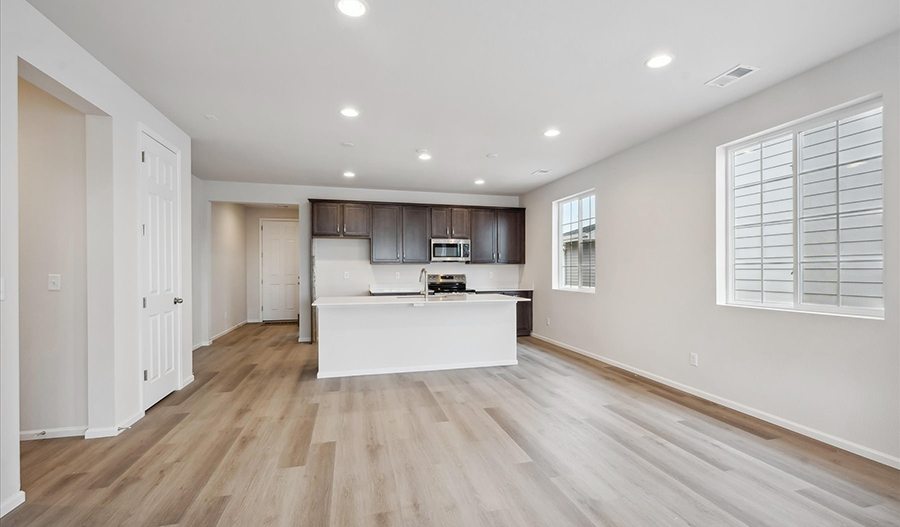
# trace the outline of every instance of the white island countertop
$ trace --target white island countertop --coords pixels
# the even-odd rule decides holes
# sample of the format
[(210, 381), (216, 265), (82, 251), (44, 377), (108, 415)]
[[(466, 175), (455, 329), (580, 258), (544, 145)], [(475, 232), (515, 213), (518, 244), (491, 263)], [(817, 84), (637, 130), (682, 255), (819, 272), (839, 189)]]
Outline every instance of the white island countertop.
[(398, 305), (412, 305), (416, 306), (433, 305), (503, 303), (514, 303), (522, 301), (530, 301), (530, 299), (499, 294), (470, 294), (462, 295), (429, 296), (426, 301), (425, 296), (360, 296), (338, 297), (321, 297), (311, 304), (316, 307), (359, 306)]

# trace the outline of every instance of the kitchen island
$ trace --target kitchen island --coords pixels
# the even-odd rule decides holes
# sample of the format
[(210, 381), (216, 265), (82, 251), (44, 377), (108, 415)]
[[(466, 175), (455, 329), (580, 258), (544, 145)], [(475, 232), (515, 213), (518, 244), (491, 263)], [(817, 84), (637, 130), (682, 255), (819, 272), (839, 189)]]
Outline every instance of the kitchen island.
[(404, 296), (322, 297), (312, 304), (317, 308), (319, 378), (512, 365), (517, 364), (516, 336), (516, 303), (530, 299), (494, 294), (480, 295)]

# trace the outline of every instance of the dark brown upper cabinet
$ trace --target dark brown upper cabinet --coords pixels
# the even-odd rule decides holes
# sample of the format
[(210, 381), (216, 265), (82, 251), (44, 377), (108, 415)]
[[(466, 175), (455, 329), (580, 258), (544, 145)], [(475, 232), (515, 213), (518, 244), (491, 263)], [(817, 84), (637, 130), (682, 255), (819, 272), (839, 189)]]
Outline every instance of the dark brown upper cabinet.
[(496, 214), (497, 226), (496, 233), (497, 247), (496, 262), (503, 264), (519, 264), (524, 262), (524, 213), (520, 210), (507, 210), (498, 210)]
[(450, 227), (451, 238), (458, 239), (466, 239), (470, 238), (470, 209), (454, 207), (450, 209), (451, 226)]
[(349, 237), (368, 238), (371, 232), (370, 225), (370, 205), (363, 203), (319, 202), (312, 202), (312, 237)]
[(366, 204), (352, 203), (345, 203), (343, 206), (343, 236), (352, 237), (368, 238), (371, 232), (370, 225), (370, 206)]
[(371, 207), (372, 220), (371, 245), (371, 263), (401, 263), (402, 237), (402, 230), (401, 219), (402, 207), (397, 205), (386, 205), (376, 204)]
[(428, 263), (430, 259), (430, 235), (432, 231), (431, 222), (431, 209), (427, 207), (405, 206), (402, 209), (402, 263)]
[(431, 238), (450, 238), (451, 230), (451, 215), (449, 207), (435, 207), (431, 209)]
[(496, 211), (489, 209), (471, 209), (471, 263), (496, 263), (497, 233)]
[(431, 210), (431, 238), (443, 238), (466, 239), (470, 238), (470, 230), (469, 209), (458, 207), (433, 207)]
[(334, 202), (312, 202), (312, 235), (321, 237), (328, 236), (332, 236), (336, 237), (341, 235), (342, 229), (341, 225), (342, 221), (341, 213), (343, 204)]

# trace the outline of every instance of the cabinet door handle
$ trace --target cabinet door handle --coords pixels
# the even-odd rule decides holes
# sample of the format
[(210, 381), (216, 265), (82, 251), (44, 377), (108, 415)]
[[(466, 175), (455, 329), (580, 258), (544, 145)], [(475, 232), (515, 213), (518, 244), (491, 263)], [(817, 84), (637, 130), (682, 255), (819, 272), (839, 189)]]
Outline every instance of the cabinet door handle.
[(447, 227), (446, 232), (449, 237), (450, 234), (450, 229), (451, 228)]

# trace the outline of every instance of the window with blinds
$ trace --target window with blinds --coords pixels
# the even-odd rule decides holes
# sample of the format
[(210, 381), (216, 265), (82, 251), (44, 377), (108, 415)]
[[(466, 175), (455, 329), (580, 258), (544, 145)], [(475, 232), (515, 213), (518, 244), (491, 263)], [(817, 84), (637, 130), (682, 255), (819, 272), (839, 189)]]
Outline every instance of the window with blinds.
[(814, 311), (883, 316), (884, 299), (883, 278), (882, 108), (879, 102), (817, 118), (759, 140), (741, 144), (728, 150), (730, 209), (729, 241), (730, 303)]
[(556, 202), (559, 245), (556, 251), (558, 271), (558, 288), (565, 289), (592, 291), (596, 284), (596, 253), (595, 244), (596, 236), (595, 195), (585, 193)]

